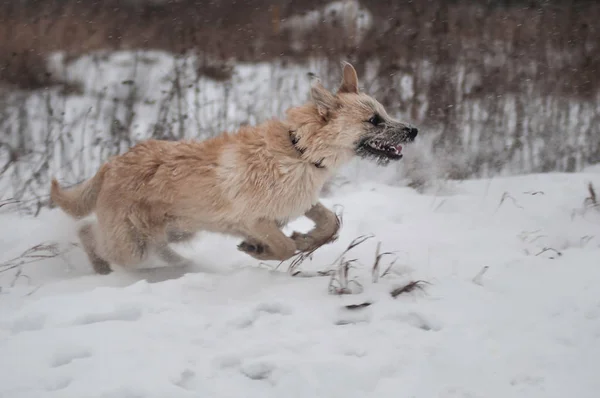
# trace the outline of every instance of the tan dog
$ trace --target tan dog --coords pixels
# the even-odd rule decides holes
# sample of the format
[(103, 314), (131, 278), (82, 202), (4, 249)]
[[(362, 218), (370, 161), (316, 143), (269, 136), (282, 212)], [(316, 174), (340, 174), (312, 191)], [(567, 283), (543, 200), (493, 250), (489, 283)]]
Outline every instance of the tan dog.
[[(234, 134), (226, 134), (202, 141), (167, 141), (149, 140), (139, 143), (123, 154), (109, 159), (91, 179), (70, 190), (62, 190), (56, 180), (52, 179), (51, 200), (76, 219), (96, 211), (97, 223), (84, 223), (78, 234), (96, 272), (103, 274), (111, 272), (109, 261), (124, 266), (135, 266), (153, 252), (171, 264), (188, 265), (190, 261), (180, 256), (167, 245), (171, 242), (191, 238), (195, 232), (202, 230), (239, 236), (245, 239), (237, 248), (256, 258), (263, 260), (287, 260), (298, 251), (311, 251), (327, 242), (337, 233), (339, 226), (337, 216), (319, 202), (318, 195), (326, 180), (343, 164), (355, 156), (370, 157), (382, 165), (401, 158), (402, 144), (413, 141), (418, 130), (391, 118), (380, 103), (368, 95), (359, 92), (356, 71), (350, 64), (344, 63), (342, 84), (334, 95), (317, 81), (311, 88), (312, 100), (304, 105), (288, 109), (286, 120), (272, 120), (254, 127), (244, 127)], [(304, 215), (316, 224), (308, 234), (294, 232), (289, 238), (280, 229), (289, 221)]]

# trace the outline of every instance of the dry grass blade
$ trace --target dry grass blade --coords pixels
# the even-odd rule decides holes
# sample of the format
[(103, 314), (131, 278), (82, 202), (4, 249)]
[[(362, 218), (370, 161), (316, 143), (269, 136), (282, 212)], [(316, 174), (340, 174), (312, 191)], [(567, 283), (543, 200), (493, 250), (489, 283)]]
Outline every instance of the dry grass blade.
[(390, 294), (393, 298), (395, 298), (400, 295), (405, 293), (409, 293), (417, 289), (422, 290), (424, 290), (423, 284), (429, 284), (428, 282), (420, 280), (416, 280), (418, 281), (413, 281), (403, 286), (397, 288), (391, 291)]
[(348, 284), (349, 264), (350, 263), (346, 262), (342, 264), (342, 265), (339, 269), (339, 281), (340, 285), (343, 289), (347, 288)]
[[(381, 275), (381, 279), (382, 278), (388, 275), (391, 271), (393, 267), (396, 263), (398, 259), (399, 258), (397, 258), (393, 260), (386, 269)], [(383, 253), (386, 254), (393, 254), (391, 253)]]
[(333, 263), (340, 263), (343, 258), (349, 251), (363, 243), (367, 240), (374, 237), (374, 235), (370, 234), (368, 235), (362, 235), (354, 239), (344, 251), (338, 257)]
[(317, 271), (308, 271), (296, 270), (295, 272), (291, 274), (291, 276), (298, 277), (310, 278), (315, 277), (319, 277), (330, 276), (335, 274), (335, 270)]
[(597, 207), (599, 206), (596, 193), (592, 183), (590, 181), (588, 184), (588, 189), (589, 195), (585, 200), (585, 202), (586, 206), (593, 207)]
[(393, 260), (382, 274), (379, 273), (381, 260), (385, 255), (392, 255), (396, 253), (392, 252), (388, 252), (380, 253), (381, 242), (379, 242), (376, 249), (375, 261), (373, 266), (372, 273), (372, 283), (378, 283), (379, 279), (388, 275), (393, 266), (398, 259), (397, 258)]
[(6, 272), (24, 265), (43, 260), (60, 256), (68, 252), (71, 247), (61, 249), (57, 243), (43, 243), (34, 246), (24, 251), (23, 253), (16, 257), (6, 261), (0, 264), (0, 273)]
[(365, 303), (356, 304), (352, 304), (344, 306), (344, 308), (351, 310), (355, 310), (364, 308), (369, 306), (373, 304), (372, 302), (363, 302)]
[(12, 199), (8, 199), (0, 203), (0, 208), (9, 205), (13, 204), (17, 204), (20, 202), (17, 200)]
[(586, 235), (580, 238), (580, 244), (582, 247), (586, 245), (593, 239), (594, 239), (594, 236), (592, 235)]
[(337, 273), (332, 273), (328, 288), (330, 294), (340, 295), (347, 294), (352, 294), (355, 292), (350, 288), (350, 284), (356, 285), (360, 289), (362, 289), (362, 285), (358, 282), (354, 280), (349, 280), (349, 271), (351, 263), (355, 262), (357, 260), (350, 260), (346, 261), (342, 260), (342, 262), (338, 268)]
[(381, 256), (379, 255), (381, 246), (381, 242), (378, 242), (376, 249), (375, 258), (375, 259), (372, 270), (372, 283), (377, 283), (379, 279), (379, 267)]
[[(556, 253), (557, 256), (562, 256), (562, 252), (559, 251), (553, 248), (549, 247), (544, 247), (540, 252), (535, 255), (536, 256), (538, 256), (546, 252), (551, 251), (555, 253)], [(551, 257), (549, 258), (553, 258), (555, 257)]]
[(475, 276), (472, 280), (472, 282), (478, 285), (483, 286), (483, 281), (482, 279), (485, 273), (488, 271), (489, 267), (490, 266), (484, 266)]
[(502, 196), (496, 211), (500, 208), (505, 201), (507, 199), (511, 199), (514, 205), (519, 208), (521, 209), (525, 209), (517, 202), (517, 200), (507, 192), (504, 192)]

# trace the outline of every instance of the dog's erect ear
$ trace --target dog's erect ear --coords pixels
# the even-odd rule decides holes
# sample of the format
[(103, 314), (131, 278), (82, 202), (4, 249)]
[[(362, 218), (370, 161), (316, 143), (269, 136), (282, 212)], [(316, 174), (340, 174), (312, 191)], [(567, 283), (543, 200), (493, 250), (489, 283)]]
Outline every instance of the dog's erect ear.
[(352, 65), (347, 62), (343, 62), (343, 75), (342, 82), (338, 90), (338, 93), (352, 93), (357, 94), (359, 93), (358, 84), (358, 79), (356, 71)]
[(336, 104), (336, 100), (333, 94), (322, 85), (319, 80), (315, 80), (312, 84), (311, 89), (311, 93), (312, 101), (316, 104), (319, 115), (324, 119), (327, 120), (329, 116), (331, 110), (335, 108)]

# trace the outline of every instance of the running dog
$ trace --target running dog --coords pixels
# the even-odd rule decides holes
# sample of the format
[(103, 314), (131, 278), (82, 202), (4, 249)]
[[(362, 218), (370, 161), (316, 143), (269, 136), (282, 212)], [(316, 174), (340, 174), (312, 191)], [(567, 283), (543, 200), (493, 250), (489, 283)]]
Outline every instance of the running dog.
[[(359, 90), (357, 74), (352, 64), (344, 63), (341, 84), (335, 93), (328, 90), (316, 79), (311, 86), (311, 98), (307, 103), (287, 110), (285, 120), (268, 120), (260, 125), (242, 127), (237, 131), (201, 141), (174, 141), (148, 140), (138, 143), (123, 154), (110, 158), (92, 178), (71, 189), (62, 189), (56, 179), (52, 179), (51, 200), (65, 212), (78, 220), (95, 212), (97, 221), (84, 223), (79, 230), (79, 237), (95, 271), (100, 274), (111, 273), (110, 263), (133, 268), (153, 253), (172, 265), (186, 266), (192, 263), (169, 247), (169, 243), (189, 239), (202, 230), (238, 236), (243, 239), (238, 249), (257, 259), (284, 261), (299, 252), (311, 251), (330, 241), (337, 235), (339, 224), (337, 216), (319, 202), (319, 193), (324, 184), (340, 166), (355, 157), (369, 158), (382, 165), (401, 159), (403, 145), (412, 142), (419, 133), (416, 128), (391, 117), (377, 100)], [(307, 233), (284, 234), (281, 229), (290, 221), (304, 215), (316, 225)]]

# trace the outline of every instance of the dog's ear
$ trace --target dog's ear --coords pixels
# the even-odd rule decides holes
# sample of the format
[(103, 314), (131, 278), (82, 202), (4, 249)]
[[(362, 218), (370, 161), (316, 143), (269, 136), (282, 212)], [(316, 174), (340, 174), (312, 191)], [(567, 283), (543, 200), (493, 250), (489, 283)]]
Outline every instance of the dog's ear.
[(318, 79), (315, 79), (311, 86), (311, 97), (317, 108), (319, 115), (326, 121), (329, 117), (330, 111), (334, 109), (337, 102), (333, 94), (322, 85)]
[(347, 62), (343, 62), (343, 75), (342, 82), (338, 90), (338, 93), (351, 93), (358, 94), (359, 92), (358, 83), (358, 79), (356, 71), (352, 65)]

